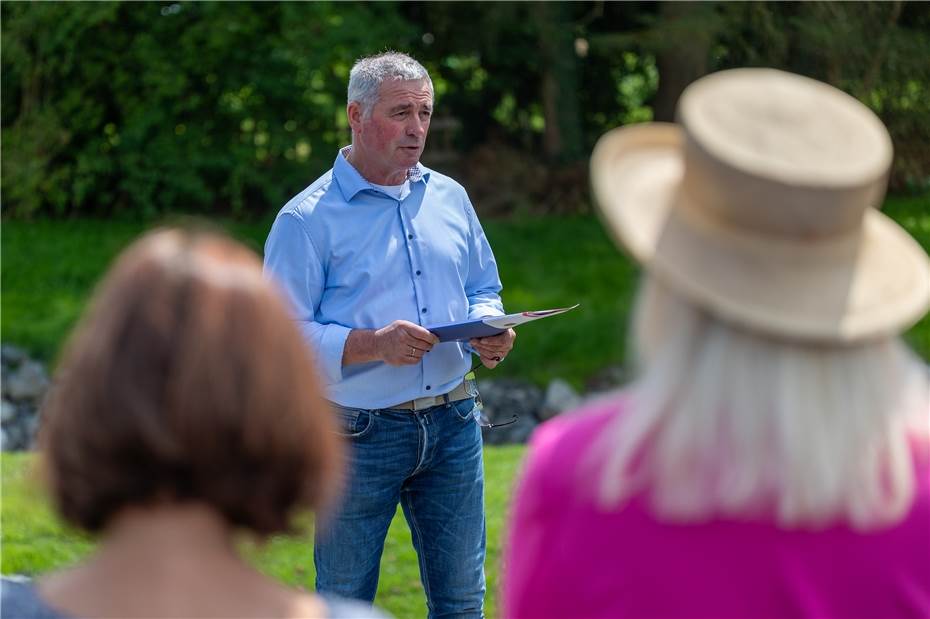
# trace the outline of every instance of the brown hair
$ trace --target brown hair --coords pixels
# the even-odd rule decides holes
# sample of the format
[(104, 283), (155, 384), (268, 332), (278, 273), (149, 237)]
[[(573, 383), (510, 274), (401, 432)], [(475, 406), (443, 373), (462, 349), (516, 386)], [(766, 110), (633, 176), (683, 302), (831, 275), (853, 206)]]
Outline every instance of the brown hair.
[(52, 493), (60, 513), (69, 521), (92, 532), (101, 530), (122, 507), (163, 501), (207, 503), (233, 524), (264, 534), (287, 530), (295, 508), (320, 508), (331, 495), (340, 466), (341, 446), (321, 390), (311, 354), (274, 284), (262, 276), (261, 264), (255, 253), (218, 234), (167, 229), (149, 233), (124, 252), (104, 280), (69, 343), (44, 408), (40, 440)]

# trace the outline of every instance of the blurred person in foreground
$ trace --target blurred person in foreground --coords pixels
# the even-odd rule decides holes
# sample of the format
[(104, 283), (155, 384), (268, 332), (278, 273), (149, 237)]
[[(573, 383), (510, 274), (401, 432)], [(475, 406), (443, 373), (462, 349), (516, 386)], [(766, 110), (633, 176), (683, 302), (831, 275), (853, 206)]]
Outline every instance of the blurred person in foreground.
[(399, 503), (408, 522), (431, 617), (482, 617), (485, 592), (485, 527), (482, 446), (474, 381), (466, 378), (475, 352), (485, 367), (494, 368), (513, 347), (514, 330), (466, 342), (439, 342), (426, 326), (503, 314), (500, 280), (492, 251), (465, 189), (451, 178), (420, 164), (435, 103), (432, 82), (424, 66), (405, 54), (390, 52), (360, 59), (350, 71), (346, 112), (353, 142), (338, 152), (333, 167), (282, 207), (265, 242), (265, 269), (286, 289), (302, 332), (319, 354), (327, 391), (349, 444), (348, 479), (342, 501), (325, 530), (318, 529), (314, 545), (317, 590), (365, 600), (375, 600), (385, 539)]
[(57, 510), (67, 522), (101, 537), (94, 556), (74, 567), (42, 577), (35, 585), (4, 579), (1, 597), (4, 618), (167, 617), (382, 617), (366, 604), (316, 596), (287, 588), (254, 570), (238, 556), (235, 541), (237, 531), (263, 538), (288, 530), (296, 510), (323, 507), (333, 494), (341, 462), (341, 442), (333, 435), (330, 411), (322, 397), (312, 357), (272, 283), (264, 278), (258, 256), (231, 240), (209, 233), (166, 230), (150, 233), (126, 250), (100, 285), (83, 320), (70, 341), (44, 409), (40, 443), (42, 465)]
[(877, 117), (857, 100), (823, 83), (775, 70), (745, 69), (716, 73), (691, 84), (680, 100), (677, 125), (653, 123), (617, 129), (602, 137), (592, 156), (592, 185), (606, 226), (646, 269), (631, 328), (641, 372), (629, 388), (542, 426), (533, 437), (509, 526), (503, 588), (505, 615), (512, 618), (574, 617), (930, 617), (930, 469), (928, 465), (929, 371), (900, 341), (899, 334), (922, 317), (930, 303), (930, 267), (926, 253), (897, 224), (879, 212), (892, 156), (891, 138)]

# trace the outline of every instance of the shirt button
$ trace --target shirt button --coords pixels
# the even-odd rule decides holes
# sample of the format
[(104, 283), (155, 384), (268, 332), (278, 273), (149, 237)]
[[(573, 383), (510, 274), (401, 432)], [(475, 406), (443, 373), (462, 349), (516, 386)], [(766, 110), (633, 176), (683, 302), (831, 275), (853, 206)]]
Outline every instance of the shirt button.
[(431, 390), (431, 386), (429, 385), (427, 385), (426, 388), (426, 390)]
[(427, 308), (422, 308), (421, 312), (425, 314), (426, 312), (427, 314)]
[(417, 270), (416, 273), (417, 276), (421, 275), (421, 271), (419, 270)]
[(411, 240), (414, 238), (412, 234), (408, 234), (407, 238)]

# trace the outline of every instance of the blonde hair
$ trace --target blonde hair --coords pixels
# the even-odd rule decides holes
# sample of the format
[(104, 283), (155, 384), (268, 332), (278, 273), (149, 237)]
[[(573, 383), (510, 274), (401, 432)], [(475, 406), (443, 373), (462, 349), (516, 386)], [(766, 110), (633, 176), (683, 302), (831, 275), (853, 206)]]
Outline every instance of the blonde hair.
[(601, 466), (598, 498), (605, 507), (614, 507), (632, 494), (648, 488), (652, 506), (658, 516), (679, 521), (698, 521), (716, 516), (743, 517), (770, 511), (783, 527), (818, 527), (842, 520), (861, 530), (896, 522), (905, 515), (912, 502), (915, 484), (910, 442), (917, 431), (926, 441), (930, 386), (927, 368), (895, 336), (844, 347), (777, 340), (727, 325), (647, 276), (638, 296), (633, 322), (634, 350), (643, 370), (631, 387), (629, 409), (613, 421), (595, 451)]

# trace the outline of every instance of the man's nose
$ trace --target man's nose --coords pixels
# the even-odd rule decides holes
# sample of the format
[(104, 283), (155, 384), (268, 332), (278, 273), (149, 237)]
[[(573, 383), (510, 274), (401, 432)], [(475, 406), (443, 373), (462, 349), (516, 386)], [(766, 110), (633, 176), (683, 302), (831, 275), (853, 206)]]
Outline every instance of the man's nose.
[(411, 121), (407, 125), (407, 134), (411, 136), (415, 136), (419, 137), (425, 135), (428, 127), (428, 120), (426, 123), (417, 117), (413, 117)]

